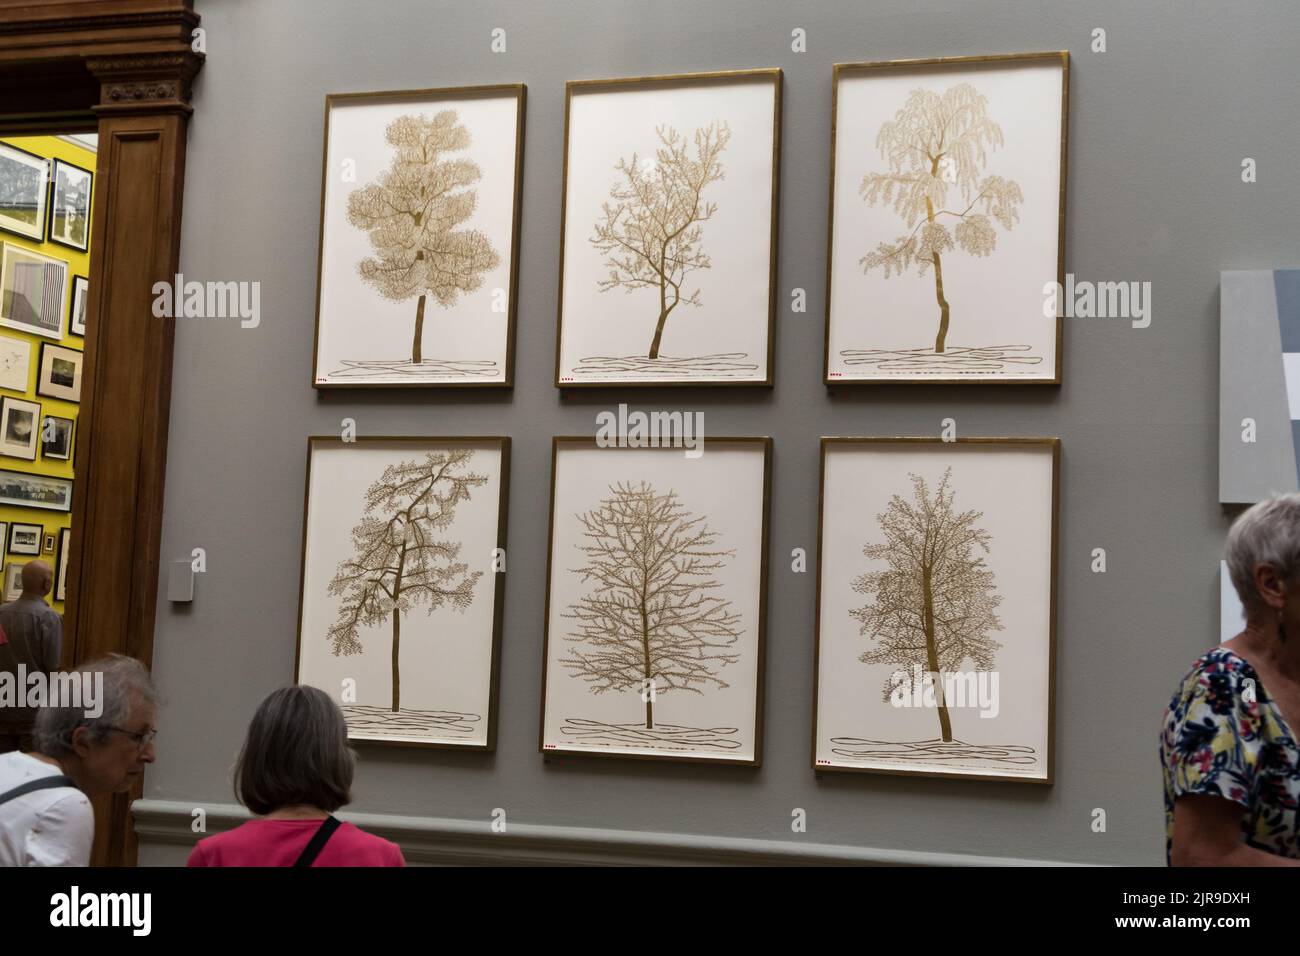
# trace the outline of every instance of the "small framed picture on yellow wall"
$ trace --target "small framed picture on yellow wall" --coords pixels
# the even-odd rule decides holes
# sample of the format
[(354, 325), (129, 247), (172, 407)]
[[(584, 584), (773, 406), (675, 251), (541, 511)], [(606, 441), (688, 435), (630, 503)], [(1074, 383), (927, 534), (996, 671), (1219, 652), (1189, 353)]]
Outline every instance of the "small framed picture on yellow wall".
[(71, 459), (73, 426), (74, 420), (55, 416), (47, 416), (43, 419), (41, 431), (41, 458), (66, 461)]
[(54, 597), (56, 601), (67, 601), (67, 575), (70, 553), (70, 542), (71, 528), (62, 528), (59, 533), (56, 580)]
[(81, 336), (85, 335), (89, 279), (85, 276), (73, 276), (72, 285), (72, 294), (69, 315), (68, 330), (70, 334)]
[(4, 599), (6, 603), (14, 601), (21, 597), (22, 591), (21, 573), (24, 565), (16, 562), (7, 565), (5, 569), (4, 584)]
[(38, 395), (73, 402), (79, 402), (81, 389), (83, 352), (52, 343), (44, 342), (42, 345), (36, 389)]
[(9, 553), (13, 555), (23, 555), (34, 556), (40, 554), (44, 530), (42, 525), (36, 524), (13, 522), (10, 527), (9, 536)]
[(4, 242), (0, 263), (0, 325), (57, 340), (62, 337), (68, 266), (67, 262)]
[(41, 403), (5, 396), (0, 401), (0, 455), (20, 458), (31, 461), (35, 460), (38, 440), (40, 436), (40, 427)]
[(49, 165), (47, 159), (5, 143), (0, 143), (0, 229), (41, 242), (44, 236)]
[(85, 252), (89, 246), (89, 237), (93, 172), (56, 158), (53, 162), (52, 175), (52, 199), (49, 210), (48, 240), (57, 243)]
[(30, 375), (31, 342), (6, 335), (0, 334), (0, 388), (25, 393), (29, 387)]

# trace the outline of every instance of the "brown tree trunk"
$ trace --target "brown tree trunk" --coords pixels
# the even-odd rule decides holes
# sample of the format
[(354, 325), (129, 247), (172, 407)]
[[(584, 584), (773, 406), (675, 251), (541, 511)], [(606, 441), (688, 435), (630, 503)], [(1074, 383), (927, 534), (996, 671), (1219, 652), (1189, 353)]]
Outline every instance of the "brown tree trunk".
[(937, 644), (935, 633), (932, 592), (930, 571), (927, 567), (922, 573), (923, 595), (924, 604), (923, 613), (923, 624), (925, 628), (927, 661), (929, 671), (935, 675), (936, 693), (942, 740), (949, 743), (953, 739), (949, 712), (943, 692), (943, 685), (937, 653)]
[[(944, 353), (950, 313), (949, 304), (944, 295), (941, 259), (940, 255), (937, 251), (932, 253), (932, 261), (934, 266), (936, 287), (936, 297), (941, 313), (941, 320), (935, 343), (935, 353)], [(933, 206), (928, 196), (926, 202), (928, 222), (932, 224), (936, 221)], [(932, 159), (932, 166), (931, 175), (936, 177), (941, 155)]]
[(933, 257), (936, 287), (936, 296), (941, 312), (941, 319), (935, 343), (935, 353), (944, 353), (947, 332), (949, 327), (949, 316), (950, 312), (949, 305), (944, 295), (942, 269), (940, 255), (936, 252)]
[(648, 629), (648, 621), (644, 597), (641, 602), (640, 611), (642, 624), (643, 670), (645, 682), (643, 686), (643, 692), (648, 691), (649, 695), (645, 702), (646, 707), (645, 722), (646, 729), (653, 729), (653, 703), (654, 697), (649, 650)]
[(417, 365), (422, 362), (422, 335), (426, 302), (426, 294), (422, 293), (418, 299), (417, 309), (413, 340), (411, 362)]
[(404, 542), (395, 580), (393, 594), (393, 635), (391, 661), (391, 673), (392, 689), (391, 712), (398, 713), (400, 704), (400, 682), (399, 659), (401, 610), (399, 605), (399, 601), (404, 563), (407, 548)]
[(654, 336), (649, 351), (649, 359), (654, 360), (658, 359), (662, 336), (667, 317), (674, 307), (676, 303), (671, 306), (667, 304), (667, 282), (665, 269), (665, 257), (661, 254), (659, 266), (660, 280), (660, 311)]
[(659, 354), (662, 336), (666, 320), (671, 309), (661, 312), (657, 323), (656, 330), (651, 345), (649, 353), (649, 358), (653, 360), (658, 358)]

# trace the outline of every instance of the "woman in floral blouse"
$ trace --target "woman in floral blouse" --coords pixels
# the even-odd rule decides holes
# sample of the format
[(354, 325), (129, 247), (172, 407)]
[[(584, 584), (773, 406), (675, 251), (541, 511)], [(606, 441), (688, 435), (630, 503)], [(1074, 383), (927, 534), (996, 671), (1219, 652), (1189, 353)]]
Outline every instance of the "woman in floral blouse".
[(1199, 658), (1174, 694), (1165, 716), (1160, 749), (1164, 780), (1167, 863), (1180, 865), (1300, 866), (1300, 745), (1292, 728), (1300, 727), (1300, 494), (1291, 494), (1256, 503), (1233, 523), (1226, 545), (1226, 562), (1247, 617), (1243, 632)]

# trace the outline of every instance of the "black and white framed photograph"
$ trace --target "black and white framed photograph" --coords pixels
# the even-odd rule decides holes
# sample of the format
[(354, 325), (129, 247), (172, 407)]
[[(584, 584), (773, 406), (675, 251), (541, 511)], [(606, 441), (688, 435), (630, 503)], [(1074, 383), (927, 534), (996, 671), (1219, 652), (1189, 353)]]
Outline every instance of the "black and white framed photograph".
[(55, 339), (61, 339), (68, 270), (68, 262), (4, 242), (0, 262), (0, 325)]
[(67, 601), (67, 576), (70, 553), (70, 542), (71, 528), (64, 528), (59, 531), (58, 555), (56, 561), (56, 582), (54, 596), (56, 601)]
[(71, 459), (72, 451), (73, 419), (47, 415), (42, 421), (41, 432), (41, 454), (43, 458), (67, 461)]
[(87, 296), (89, 281), (87, 276), (74, 276), (72, 282), (72, 292), (68, 328), (70, 334), (85, 336)]
[(0, 401), (0, 455), (20, 458), (31, 461), (35, 461), (40, 431), (41, 403), (5, 396)]
[(54, 553), (56, 546), (56, 536), (53, 534), (46, 534), (44, 537), (44, 544), (43, 551), (46, 553)]
[(73, 402), (80, 402), (82, 374), (83, 352), (51, 343), (42, 343), (39, 369), (36, 387), (37, 395)]
[(15, 562), (7, 565), (5, 569), (4, 584), (4, 601), (7, 603), (18, 600), (22, 594), (22, 588), (21, 575), (24, 564)]
[(0, 469), (0, 504), (64, 512), (71, 512), (73, 489), (73, 479)]
[(20, 555), (40, 555), (41, 547), (44, 530), (42, 525), (14, 522), (10, 526), (8, 544), (9, 553)]
[(5, 143), (0, 143), (0, 229), (39, 242), (44, 240), (44, 234), (49, 163), (46, 159)]
[(48, 240), (83, 251), (88, 251), (93, 173), (90, 171), (58, 159), (53, 159), (52, 193), (49, 211), (49, 223)]

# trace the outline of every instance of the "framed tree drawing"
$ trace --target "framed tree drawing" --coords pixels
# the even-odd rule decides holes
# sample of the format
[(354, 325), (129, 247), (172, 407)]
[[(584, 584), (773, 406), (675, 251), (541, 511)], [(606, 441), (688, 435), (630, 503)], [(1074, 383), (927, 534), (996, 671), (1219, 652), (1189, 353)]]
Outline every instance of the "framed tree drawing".
[(822, 438), (813, 769), (1001, 780), (1049, 784), (1053, 781), (1053, 681), (1059, 439)]
[(594, 438), (558, 437), (554, 439), (540, 751), (755, 766), (761, 762), (761, 717), (771, 445), (769, 438), (709, 438), (699, 458), (686, 458), (681, 448), (598, 447)]
[(556, 370), (556, 386), (661, 385), (771, 385), (775, 302), (781, 70), (760, 70), (572, 82), (567, 83)]
[(328, 691), (342, 706), (352, 740), (448, 748), (493, 750), (504, 585), (506, 520), (510, 440), (503, 437), (425, 438), (362, 438), (352, 442), (330, 437), (309, 438), (296, 680)]
[(832, 168), (828, 224), (825, 383), (1061, 383), (1060, 284), (1064, 282), (1064, 248), (1068, 81), (1068, 52), (835, 65), (832, 112)]
[(512, 386), (524, 122), (525, 86), (517, 84), (378, 93), (327, 95), (313, 384), (318, 388), (468, 386)]

